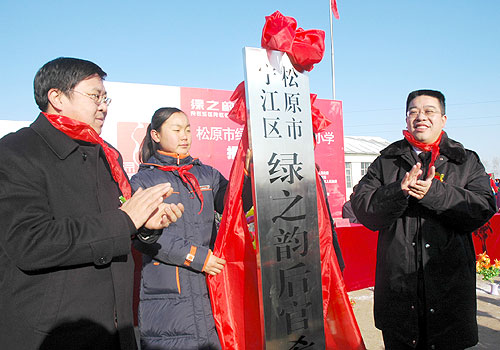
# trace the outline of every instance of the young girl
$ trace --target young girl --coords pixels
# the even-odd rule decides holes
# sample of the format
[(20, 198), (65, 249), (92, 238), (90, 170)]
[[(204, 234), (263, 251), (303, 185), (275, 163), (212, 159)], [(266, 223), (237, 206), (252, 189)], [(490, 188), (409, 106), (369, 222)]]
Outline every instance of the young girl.
[[(160, 183), (169, 182), (174, 190), (173, 194), (164, 201), (175, 203), (181, 202), (185, 207), (183, 216), (164, 230), (161, 234), (141, 234), (134, 245), (143, 255), (142, 277), (140, 289), (139, 322), (142, 349), (221, 349), (213, 318), (205, 274), (216, 275), (222, 271), (225, 261), (213, 255), (209, 248), (215, 240), (214, 210), (222, 214), (224, 196), (228, 182), (220, 172), (189, 155), (191, 140), (190, 124), (186, 115), (178, 108), (160, 108), (154, 114), (141, 147), (141, 165), (137, 174), (132, 177), (131, 182), (133, 190), (150, 187)], [(247, 184), (246, 197), (250, 191), (250, 200), (245, 200), (246, 208), (251, 207), (251, 193)]]

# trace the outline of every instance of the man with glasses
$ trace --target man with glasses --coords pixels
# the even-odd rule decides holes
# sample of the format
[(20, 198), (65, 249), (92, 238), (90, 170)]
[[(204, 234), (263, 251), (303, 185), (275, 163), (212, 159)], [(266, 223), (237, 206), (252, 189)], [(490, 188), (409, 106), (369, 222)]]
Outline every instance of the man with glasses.
[(134, 235), (165, 227), (182, 215), (183, 205), (163, 204), (163, 199), (173, 193), (169, 183), (138, 191), (132, 196), (127, 176), (123, 170), (120, 153), (99, 137), (111, 101), (107, 96), (103, 81), (107, 74), (93, 62), (72, 58), (59, 58), (45, 64), (37, 73), (34, 80), (35, 101), (42, 112), (31, 126), (0, 139), (0, 349), (135, 349), (132, 308), (133, 261), (131, 254), (131, 239)]
[(477, 344), (475, 254), (471, 233), (490, 219), (497, 210), (486, 172), (476, 153), (466, 149), (459, 143), (449, 138), (443, 130), (447, 119), (445, 112), (445, 98), (441, 92), (432, 90), (419, 90), (409, 93), (406, 104), (406, 116), (407, 130), (403, 131), (404, 139), (389, 145), (374, 162), (359, 183), (351, 199), (353, 209), (359, 221), (370, 229), (379, 231), (377, 254), (374, 311), (376, 327), (382, 330), (386, 349), (464, 349)]

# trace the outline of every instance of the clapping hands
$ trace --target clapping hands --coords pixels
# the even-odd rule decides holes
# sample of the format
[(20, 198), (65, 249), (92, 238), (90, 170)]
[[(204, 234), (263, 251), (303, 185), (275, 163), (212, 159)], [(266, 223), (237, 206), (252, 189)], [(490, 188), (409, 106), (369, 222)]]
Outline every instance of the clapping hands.
[(424, 181), (418, 178), (422, 175), (421, 163), (415, 164), (410, 171), (406, 173), (401, 183), (401, 188), (405, 194), (413, 197), (420, 200), (425, 196), (432, 184), (432, 180), (435, 175), (435, 167), (433, 166), (430, 168), (427, 176)]

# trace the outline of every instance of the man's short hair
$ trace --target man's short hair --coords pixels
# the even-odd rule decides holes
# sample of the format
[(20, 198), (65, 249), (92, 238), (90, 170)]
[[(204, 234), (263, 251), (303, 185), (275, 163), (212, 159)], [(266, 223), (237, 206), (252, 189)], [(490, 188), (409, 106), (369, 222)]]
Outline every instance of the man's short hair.
[(445, 98), (443, 94), (439, 91), (435, 90), (430, 90), (424, 89), (422, 90), (418, 90), (410, 92), (407, 98), (406, 105), (406, 112), (408, 112), (410, 102), (415, 98), (419, 96), (428, 96), (436, 98), (439, 100), (442, 114), (446, 114), (445, 109)]
[(38, 106), (41, 111), (46, 111), (48, 106), (48, 91), (53, 88), (60, 90), (62, 93), (67, 94), (80, 82), (85, 79), (96, 74), (102, 79), (106, 78), (106, 73), (95, 63), (85, 60), (75, 58), (59, 57), (47, 63), (39, 69), (34, 78), (34, 90), (35, 100)]

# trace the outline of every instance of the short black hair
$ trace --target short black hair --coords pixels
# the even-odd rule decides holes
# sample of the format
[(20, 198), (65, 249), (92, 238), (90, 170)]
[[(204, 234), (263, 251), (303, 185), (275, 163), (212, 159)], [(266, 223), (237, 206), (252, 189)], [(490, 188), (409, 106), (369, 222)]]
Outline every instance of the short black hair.
[(65, 57), (60, 57), (46, 63), (46, 64), (39, 69), (34, 78), (34, 90), (35, 100), (38, 106), (41, 111), (46, 111), (48, 106), (48, 91), (53, 88), (57, 89), (66, 94), (76, 86), (80, 82), (89, 77), (97, 74), (100, 78), (104, 80), (106, 74), (99, 66), (92, 62), (81, 59)]
[(443, 94), (439, 91), (435, 90), (423, 89), (422, 90), (418, 90), (410, 92), (407, 98), (406, 105), (406, 112), (408, 112), (409, 106), (409, 105), (413, 99), (419, 96), (428, 96), (436, 98), (439, 100), (442, 114), (446, 114), (445, 107), (445, 98)]

